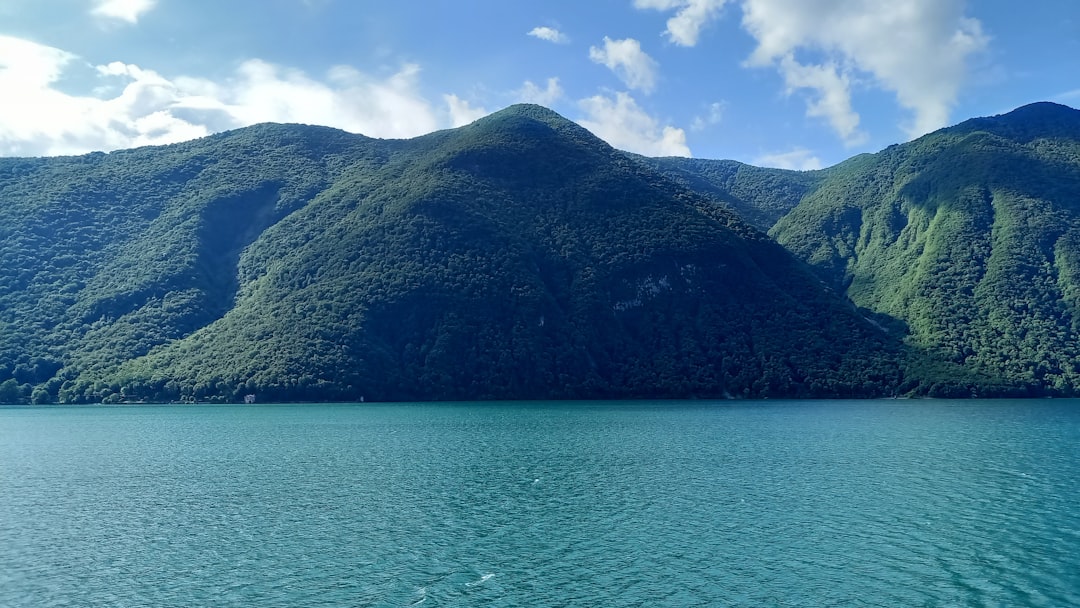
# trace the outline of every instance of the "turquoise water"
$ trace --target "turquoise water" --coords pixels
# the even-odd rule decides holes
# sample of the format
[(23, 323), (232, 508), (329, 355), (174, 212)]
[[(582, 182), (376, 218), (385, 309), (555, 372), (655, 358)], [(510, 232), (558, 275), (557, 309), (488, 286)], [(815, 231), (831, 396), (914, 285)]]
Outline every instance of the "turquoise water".
[(706, 402), (283, 406), (167, 406), (0, 409), (0, 606), (982, 606), (1080, 606), (1080, 401)]

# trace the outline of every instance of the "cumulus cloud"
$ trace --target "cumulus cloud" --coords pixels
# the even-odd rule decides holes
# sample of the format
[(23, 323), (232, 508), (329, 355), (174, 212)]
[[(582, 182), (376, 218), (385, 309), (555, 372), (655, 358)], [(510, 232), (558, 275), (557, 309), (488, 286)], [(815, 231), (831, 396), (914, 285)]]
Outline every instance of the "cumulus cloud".
[(223, 83), (191, 78), (181, 78), (173, 81), (178, 90), (173, 107), (217, 111), (227, 116), (236, 127), (262, 122), (293, 122), (325, 125), (377, 137), (410, 137), (439, 128), (440, 124), (430, 103), (418, 93), (420, 66), (408, 63), (391, 75), (379, 79), (347, 66), (332, 68), (323, 80), (313, 78), (301, 71), (254, 59), (241, 64), (233, 78)]
[(589, 56), (593, 62), (604, 65), (614, 72), (629, 88), (649, 93), (654, 90), (658, 72), (658, 63), (642, 50), (638, 40), (631, 38), (620, 40), (613, 40), (605, 36), (602, 48), (594, 46), (590, 47)]
[(819, 158), (813, 155), (811, 151), (801, 148), (796, 148), (787, 152), (770, 154), (763, 155), (755, 159), (752, 164), (759, 166), (803, 171), (820, 169), (824, 166)]
[[(0, 35), (0, 77), (5, 85), (4, 89), (9, 92), (13, 90), (9, 87), (17, 86), (35, 89), (42, 88), (58, 79), (65, 66), (76, 60), (77, 56), (62, 50), (13, 37)], [(8, 94), (0, 97), (0, 102), (18, 101), (17, 96)]]
[[(182, 141), (225, 129), (263, 122), (294, 122), (325, 125), (377, 137), (410, 137), (470, 120), (486, 112), (454, 96), (443, 97), (444, 106), (435, 107), (419, 92), (419, 67), (410, 63), (387, 75), (374, 76), (346, 66), (336, 67), (318, 79), (296, 70), (255, 59), (244, 62), (229, 79), (219, 82), (189, 77), (166, 77), (150, 69), (117, 61), (96, 67), (66, 51), (7, 36), (0, 36), (0, 131), (0, 155), (58, 155)], [(89, 75), (96, 85), (93, 91), (77, 94), (56, 87), (65, 75), (78, 71)]]
[(126, 21), (134, 25), (143, 14), (154, 8), (157, 0), (95, 0), (91, 13), (96, 16)]
[(544, 26), (540, 26), (534, 28), (527, 33), (527, 35), (535, 37), (539, 39), (558, 44), (565, 44), (569, 42), (569, 38), (565, 34), (554, 28)]
[(550, 106), (563, 97), (564, 92), (559, 83), (559, 79), (555, 77), (547, 78), (546, 86), (542, 88), (530, 81), (526, 81), (521, 89), (515, 91), (514, 96), (519, 102), (528, 103), (532, 103), (546, 106)]
[(690, 150), (686, 143), (685, 133), (682, 129), (667, 125), (661, 127), (659, 122), (638, 106), (635, 100), (627, 92), (617, 92), (614, 99), (601, 95), (579, 100), (579, 106), (585, 113), (585, 117), (577, 120), (579, 124), (617, 148), (649, 156), (691, 156)]
[[(849, 143), (858, 143), (864, 137), (857, 129), (859, 118), (852, 106), (852, 82), (862, 75), (869, 76), (873, 83), (895, 93), (898, 103), (913, 115), (903, 127), (912, 138), (946, 125), (967, 72), (967, 59), (987, 47), (988, 41), (979, 21), (964, 16), (965, 0), (861, 0), (857, 2), (838, 2), (834, 0), (743, 0), (743, 26), (758, 42), (747, 63), (753, 66), (776, 66), (790, 91), (809, 90), (808, 115), (825, 118), (837, 133)], [(825, 57), (822, 61), (807, 61), (806, 55)]]
[[(0, 90), (5, 91), (0, 97), (0, 154), (17, 155), (65, 154), (147, 143), (166, 135), (162, 130), (171, 128), (165, 115), (153, 115), (160, 109), (154, 100), (161, 97), (161, 80), (151, 72), (133, 73), (119, 94), (107, 99), (88, 96), (74, 96), (55, 89), (55, 84), (65, 72), (83, 70), (97, 78), (106, 79), (116, 75), (116, 69), (105, 68), (97, 71), (74, 55), (62, 50), (7, 36), (0, 36)], [(188, 137), (206, 134), (186, 124), (176, 124), (171, 127), (188, 133)]]
[(841, 73), (836, 64), (831, 63), (824, 65), (801, 65), (789, 56), (785, 56), (780, 62), (781, 72), (784, 77), (788, 93), (803, 88), (813, 90), (816, 96), (807, 102), (807, 116), (825, 119), (846, 144), (850, 146), (862, 145), (868, 138), (867, 134), (858, 128), (860, 117), (852, 107), (849, 78), (846, 73)]
[(491, 113), (482, 107), (474, 107), (466, 100), (460, 98), (454, 94), (442, 95), (449, 111), (451, 126), (456, 127), (463, 126)]
[(716, 20), (727, 0), (634, 0), (634, 6), (639, 9), (653, 9), (663, 11), (678, 9), (675, 15), (668, 20), (665, 35), (673, 42), (679, 45), (691, 47), (696, 45), (702, 29), (711, 21)]

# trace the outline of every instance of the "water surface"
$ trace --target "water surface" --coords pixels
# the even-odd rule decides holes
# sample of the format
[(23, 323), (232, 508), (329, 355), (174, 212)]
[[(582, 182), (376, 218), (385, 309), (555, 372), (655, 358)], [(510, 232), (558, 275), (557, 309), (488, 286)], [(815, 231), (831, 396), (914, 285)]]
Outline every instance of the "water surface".
[(1080, 401), (682, 402), (0, 408), (0, 606), (841, 606), (1080, 606)]

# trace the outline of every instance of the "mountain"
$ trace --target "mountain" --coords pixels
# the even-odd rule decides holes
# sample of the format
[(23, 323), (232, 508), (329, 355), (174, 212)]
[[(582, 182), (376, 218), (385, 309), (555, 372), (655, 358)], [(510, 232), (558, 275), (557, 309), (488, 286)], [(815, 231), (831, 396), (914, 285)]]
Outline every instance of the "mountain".
[(1075, 395), (1080, 389), (1080, 111), (1042, 102), (996, 117), (979, 118), (816, 172), (756, 168), (731, 161), (644, 158), (614, 150), (578, 126), (538, 106), (514, 106), (466, 126), (409, 140), (377, 140), (320, 127), (266, 124), (180, 144), (74, 157), (0, 159), (0, 402), (84, 402), (132, 400), (235, 400), (250, 392), (269, 400), (367, 400), (928, 395)]
[(0, 160), (0, 401), (236, 400), (252, 392), (261, 400), (366, 400), (657, 397), (869, 396), (923, 390), (947, 375), (965, 392), (968, 377), (928, 365), (923, 356), (830, 289), (802, 262), (691, 183), (675, 180), (638, 157), (619, 152), (548, 109), (528, 105), (509, 108), (464, 127), (408, 140), (376, 140), (324, 128), (295, 125), (260, 125), (181, 144), (67, 158)]
[(1051, 103), (1036, 103), (999, 116), (974, 119), (875, 154), (856, 157), (829, 170), (822, 181), (770, 230), (778, 242), (817, 269), (833, 288), (846, 294), (854, 303), (908, 334), (908, 343), (961, 366), (1025, 387), (1028, 395), (1077, 395), (1080, 385), (1080, 111)]
[(768, 231), (778, 220), (789, 212), (804, 198), (816, 189), (829, 174), (829, 170), (797, 171), (757, 167), (730, 160), (716, 160), (678, 157), (650, 158), (642, 157), (642, 161), (680, 185), (712, 198), (736, 213), (748, 223), (763, 231)]
[(305, 204), (350, 165), (366, 162), (375, 149), (370, 140), (328, 129), (294, 129), (266, 125), (177, 145), (64, 158), (0, 160), (0, 403), (33, 387), (39, 401), (57, 398), (61, 387), (81, 378), (98, 377), (122, 361), (145, 353), (154, 347), (186, 336), (220, 317), (231, 308), (239, 285), (236, 268), (241, 252), (267, 228)]

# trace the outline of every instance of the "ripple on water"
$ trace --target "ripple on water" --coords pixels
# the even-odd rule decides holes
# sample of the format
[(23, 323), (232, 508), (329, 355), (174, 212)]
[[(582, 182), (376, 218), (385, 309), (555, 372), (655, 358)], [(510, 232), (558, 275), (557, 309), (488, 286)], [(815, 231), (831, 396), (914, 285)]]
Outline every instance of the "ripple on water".
[(595, 606), (797, 606), (1080, 605), (1080, 496), (1074, 447), (1080, 437), (1080, 406), (1073, 402), (819, 403), (795, 404), (508, 404), (479, 406), (0, 409), (0, 605), (309, 606)]

